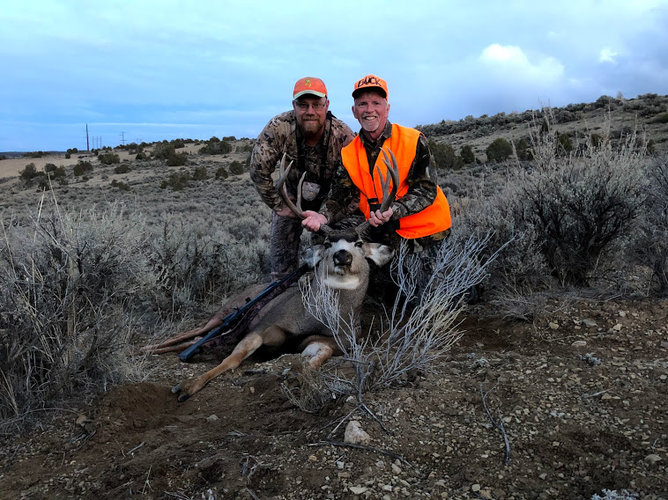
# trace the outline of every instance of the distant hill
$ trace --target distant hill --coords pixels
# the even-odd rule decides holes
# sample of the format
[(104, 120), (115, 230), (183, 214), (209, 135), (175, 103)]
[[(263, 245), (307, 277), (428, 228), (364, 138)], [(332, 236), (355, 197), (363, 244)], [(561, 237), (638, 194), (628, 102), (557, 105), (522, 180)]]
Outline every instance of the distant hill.
[[(561, 134), (567, 134), (575, 145), (593, 134), (604, 137), (607, 132), (612, 139), (627, 135), (635, 129), (640, 133), (644, 133), (650, 142), (650, 148), (654, 153), (663, 154), (668, 152), (668, 95), (645, 94), (632, 99), (616, 98), (603, 96), (592, 103), (571, 104), (560, 108), (550, 108), (543, 110), (529, 110), (519, 113), (501, 113), (491, 116), (484, 115), (477, 118), (470, 116), (458, 121), (442, 121), (436, 124), (422, 125), (416, 127), (437, 144), (451, 146), (456, 154), (460, 154), (462, 147), (470, 146), (478, 161), (486, 161), (485, 149), (498, 137), (517, 143), (521, 138), (528, 139), (530, 126), (536, 121), (540, 126), (544, 113), (550, 116), (550, 124)], [(609, 132), (605, 129), (609, 118)]]

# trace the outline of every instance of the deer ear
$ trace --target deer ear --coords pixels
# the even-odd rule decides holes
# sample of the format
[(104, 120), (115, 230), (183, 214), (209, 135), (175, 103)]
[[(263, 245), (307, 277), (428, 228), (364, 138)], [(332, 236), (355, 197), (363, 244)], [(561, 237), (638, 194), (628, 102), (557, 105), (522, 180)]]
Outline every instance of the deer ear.
[(388, 263), (393, 258), (394, 252), (390, 247), (377, 243), (364, 243), (365, 257), (371, 259), (374, 263), (380, 267)]
[(308, 265), (313, 270), (319, 262), (323, 259), (325, 249), (324, 245), (319, 244), (307, 249), (306, 253), (303, 258), (304, 263)]

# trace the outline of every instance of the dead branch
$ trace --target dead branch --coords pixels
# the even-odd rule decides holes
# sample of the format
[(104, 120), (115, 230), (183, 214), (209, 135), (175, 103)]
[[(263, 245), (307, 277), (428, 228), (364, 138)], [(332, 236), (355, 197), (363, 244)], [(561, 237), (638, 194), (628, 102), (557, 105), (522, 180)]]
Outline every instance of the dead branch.
[(493, 418), (489, 409), (486, 402), (486, 399), (488, 395), (496, 386), (484, 393), (481, 383), (480, 389), (483, 407), (492, 425), (497, 428), (501, 432), (504, 442), (505, 448), (505, 452), (504, 465), (508, 465), (510, 461), (510, 447), (509, 440), (505, 431), (503, 423), (502, 416), (500, 410), (497, 410), (497, 419)]
[(404, 457), (390, 450), (376, 448), (363, 445), (338, 441), (325, 440), (315, 443), (311, 443), (307, 446), (325, 446), (329, 445), (333, 446), (350, 448), (359, 449), (388, 456), (392, 458), (397, 459), (407, 466), (411, 466), (410, 463), (406, 461)]

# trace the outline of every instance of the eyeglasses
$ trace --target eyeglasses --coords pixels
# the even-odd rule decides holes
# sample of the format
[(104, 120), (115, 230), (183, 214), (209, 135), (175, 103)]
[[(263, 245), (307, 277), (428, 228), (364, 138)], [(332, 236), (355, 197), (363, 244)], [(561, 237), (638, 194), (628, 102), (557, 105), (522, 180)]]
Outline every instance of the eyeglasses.
[(304, 111), (308, 110), (310, 106), (316, 111), (324, 109), (327, 105), (327, 101), (321, 102), (309, 102), (297, 100), (292, 101), (296, 107), (301, 110)]

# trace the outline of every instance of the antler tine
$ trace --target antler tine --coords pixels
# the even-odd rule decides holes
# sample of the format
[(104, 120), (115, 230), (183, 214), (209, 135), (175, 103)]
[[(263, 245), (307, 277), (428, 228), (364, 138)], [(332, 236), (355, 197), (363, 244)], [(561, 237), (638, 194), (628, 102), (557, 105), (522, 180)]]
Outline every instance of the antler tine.
[(305, 217), (301, 208), (301, 197), (302, 186), (306, 173), (303, 174), (298, 185), (298, 194), (297, 205), (291, 200), (287, 192), (285, 185), (288, 175), (293, 164), (293, 160), (285, 168), (286, 154), (284, 153), (279, 166), (279, 178), (276, 184), (276, 189), (283, 201), (294, 214), (303, 219)]
[[(387, 176), (383, 177), (379, 170), (378, 173), (382, 178), (381, 186), (382, 184), (383, 201), (381, 205), (380, 211), (383, 212), (390, 208), (395, 199), (398, 186), (398, 174), (399, 170), (396, 158), (394, 154), (390, 148), (382, 148), (381, 151), (384, 157), (383, 160), (387, 168)], [(388, 189), (391, 178), (392, 182), (392, 188), (388, 193)], [(390, 157), (389, 158), (386, 149), (389, 153)]]
[[(287, 192), (285, 185), (288, 175), (293, 164), (292, 160), (287, 167), (285, 166), (286, 160), (286, 154), (284, 153), (279, 166), (279, 178), (276, 184), (276, 189), (281, 198), (288, 208), (296, 215), (302, 219), (306, 218), (301, 208), (303, 184), (305, 180), (306, 172), (303, 173), (299, 181), (297, 191), (297, 203), (295, 204), (290, 198)], [(328, 225), (321, 225), (319, 231), (318, 231), (326, 236), (331, 234), (333, 230)]]
[[(395, 199), (399, 183), (399, 170), (396, 158), (390, 148), (380, 148), (384, 157), (383, 160), (387, 168), (387, 175), (383, 176), (379, 167), (375, 168), (381, 180), (382, 193), (383, 199), (380, 209), (381, 213), (387, 211)], [(367, 219), (364, 222), (357, 226), (356, 231), (363, 239), (369, 228), (370, 224)], [(390, 180), (393, 186), (389, 189)]]

